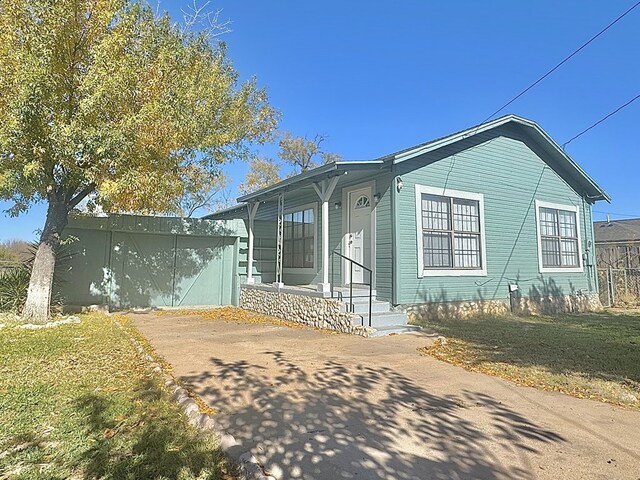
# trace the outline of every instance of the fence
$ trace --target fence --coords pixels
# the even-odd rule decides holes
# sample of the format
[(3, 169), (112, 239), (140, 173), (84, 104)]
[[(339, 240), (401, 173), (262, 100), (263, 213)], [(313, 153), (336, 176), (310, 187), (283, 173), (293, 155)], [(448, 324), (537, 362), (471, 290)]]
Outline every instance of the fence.
[(640, 304), (640, 268), (613, 268), (612, 267), (598, 269), (598, 274), (600, 297), (601, 303), (605, 306), (614, 306), (635, 304)]
[(107, 305), (111, 310), (135, 307), (180, 307), (202, 305), (222, 305), (237, 304), (240, 279), (239, 265), (245, 256), (239, 251), (244, 224), (233, 221), (215, 221), (158, 217), (115, 215), (107, 218), (80, 218), (71, 220), (64, 233), (76, 240), (69, 245), (70, 266), (60, 274), (60, 292), (67, 305)]

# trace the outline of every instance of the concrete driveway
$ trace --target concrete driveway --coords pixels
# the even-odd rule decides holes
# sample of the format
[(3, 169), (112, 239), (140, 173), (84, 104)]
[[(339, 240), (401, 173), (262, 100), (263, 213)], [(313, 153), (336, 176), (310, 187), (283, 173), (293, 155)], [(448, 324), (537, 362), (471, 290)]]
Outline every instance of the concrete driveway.
[(174, 368), (174, 374), (212, 406), (222, 411), (219, 421), (273, 473), (284, 479), (585, 479), (640, 479), (640, 413), (596, 402), (519, 386), (486, 375), (473, 373), (418, 354), (415, 349), (431, 341), (428, 336), (414, 334), (370, 339), (271, 325), (205, 320), (195, 316), (132, 314), (135, 325)]

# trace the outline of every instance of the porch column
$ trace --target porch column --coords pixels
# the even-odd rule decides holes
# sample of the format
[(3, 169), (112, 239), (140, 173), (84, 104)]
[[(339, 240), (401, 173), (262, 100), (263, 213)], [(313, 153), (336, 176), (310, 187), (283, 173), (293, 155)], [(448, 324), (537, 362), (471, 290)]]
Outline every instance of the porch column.
[(338, 181), (339, 177), (335, 176), (319, 183), (314, 183), (313, 187), (322, 202), (322, 258), (323, 280), (318, 286), (318, 291), (323, 292), (330, 292), (329, 273), (329, 201), (332, 194)]
[(255, 280), (253, 277), (253, 262), (254, 254), (253, 256), (254, 244), (254, 221), (257, 211), (260, 202), (254, 202), (247, 204), (248, 212), (248, 240), (247, 275), (246, 284), (254, 284)]

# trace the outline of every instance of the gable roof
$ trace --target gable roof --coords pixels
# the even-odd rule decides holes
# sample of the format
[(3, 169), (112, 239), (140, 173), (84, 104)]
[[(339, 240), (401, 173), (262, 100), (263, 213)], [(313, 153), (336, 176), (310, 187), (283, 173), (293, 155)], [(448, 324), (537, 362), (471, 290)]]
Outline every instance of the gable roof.
[(594, 222), (594, 234), (596, 243), (623, 242), (627, 242), (640, 241), (640, 219), (624, 219), (626, 220), (602, 221)]
[(584, 188), (584, 192), (592, 200), (605, 200), (610, 202), (611, 198), (539, 125), (535, 122), (515, 115), (509, 114), (494, 120), (486, 122), (422, 144), (396, 152), (381, 158), (383, 160), (390, 160), (394, 163), (400, 163), (424, 154), (466, 139), (473, 136), (489, 131), (508, 124), (517, 125), (528, 136), (542, 146), (546, 153), (566, 171), (578, 184)]
[(238, 198), (238, 202), (246, 202), (257, 201), (276, 194), (279, 190), (293, 186), (300, 186), (307, 185), (321, 178), (343, 174), (349, 171), (365, 169), (380, 169), (386, 165), (397, 164), (485, 132), (499, 128), (508, 124), (517, 126), (521, 131), (545, 152), (545, 162), (547, 156), (556, 165), (558, 169), (571, 179), (575, 185), (579, 186), (583, 191), (579, 193), (587, 196), (589, 200), (605, 200), (610, 202), (611, 198), (538, 124), (530, 120), (510, 114), (443, 137), (438, 138), (370, 161), (351, 161), (330, 163), (291, 177), (265, 188)]

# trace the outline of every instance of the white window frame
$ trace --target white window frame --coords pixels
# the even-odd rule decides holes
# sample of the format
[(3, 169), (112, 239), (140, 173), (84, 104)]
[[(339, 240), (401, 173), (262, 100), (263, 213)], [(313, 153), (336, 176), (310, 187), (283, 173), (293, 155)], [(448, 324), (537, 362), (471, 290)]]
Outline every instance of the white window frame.
[[(582, 244), (579, 206), (575, 205), (568, 205), (538, 200), (535, 201), (536, 209), (536, 221), (537, 243), (539, 270), (540, 273), (576, 273), (583, 272), (584, 268), (582, 254)], [(540, 222), (540, 208), (547, 208), (575, 212), (576, 220), (578, 251), (578, 267), (543, 267), (543, 261)]]
[[(318, 206), (317, 202), (306, 204), (288, 208), (285, 209), (284, 214), (285, 215), (302, 211), (312, 209), (314, 213), (314, 244), (313, 267), (283, 267), (283, 272), (287, 273), (304, 274), (313, 274), (317, 273), (318, 239), (318, 224), (319, 220), (318, 213)], [(284, 254), (284, 237), (283, 240), (282, 250)]]
[[(442, 276), (487, 276), (486, 240), (484, 212), (484, 195), (481, 193), (467, 192), (415, 184), (416, 223), (417, 247), (417, 272), (418, 278)], [(423, 237), (422, 218), (422, 194), (450, 197), (478, 201), (480, 226), (481, 260), (481, 269), (463, 269), (459, 268), (441, 269), (425, 269), (424, 264)]]

